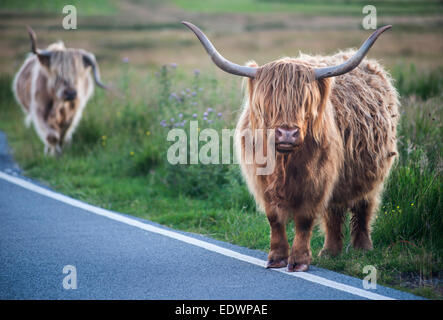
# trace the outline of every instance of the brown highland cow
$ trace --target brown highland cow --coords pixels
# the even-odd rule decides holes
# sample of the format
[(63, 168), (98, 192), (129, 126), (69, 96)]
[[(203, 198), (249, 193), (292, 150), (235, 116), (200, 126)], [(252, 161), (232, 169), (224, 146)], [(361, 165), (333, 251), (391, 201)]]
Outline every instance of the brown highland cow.
[[(315, 222), (321, 218), (325, 232), (325, 244), (320, 254), (338, 255), (342, 249), (342, 227), (347, 210), (352, 212), (351, 224), (352, 244), (355, 249), (372, 250), (371, 221), (378, 207), (384, 180), (388, 175), (397, 153), (396, 140), (396, 128), (399, 117), (398, 110), (399, 100), (391, 78), (379, 63), (364, 57), (380, 34), (392, 26), (387, 26), (376, 30), (366, 41), (358, 51), (348, 50), (328, 57), (301, 55), (296, 58), (284, 58), (258, 67), (254, 62), (242, 67), (223, 58), (203, 33), (193, 24), (182, 22), (195, 33), (216, 65), (226, 72), (248, 78), (248, 87), (243, 110), (237, 125), (236, 136), (236, 147), (244, 177), (259, 207), (265, 211), (271, 227), (271, 240), (267, 268), (288, 267), (288, 271), (306, 271), (311, 261), (310, 239)], [(276, 150), (274, 171), (268, 175), (257, 175), (257, 165), (244, 163), (245, 142), (238, 133), (246, 129), (272, 129)], [(288, 218), (294, 220), (296, 233), (292, 248), (289, 248), (285, 227)]]
[(35, 32), (28, 27), (31, 43), (32, 54), (29, 55), (16, 75), (13, 82), (13, 90), (17, 101), (25, 114), (25, 122), (28, 127), (32, 122), (35, 130), (45, 146), (45, 153), (61, 155), (63, 145), (70, 142), (73, 134), (81, 118), (83, 110), (92, 94), (94, 87), (91, 75), (91, 70), (96, 84), (102, 88), (106, 88), (100, 81), (99, 69), (94, 55), (82, 49), (76, 49), (66, 48), (62, 42), (54, 43), (44, 50), (37, 49)]

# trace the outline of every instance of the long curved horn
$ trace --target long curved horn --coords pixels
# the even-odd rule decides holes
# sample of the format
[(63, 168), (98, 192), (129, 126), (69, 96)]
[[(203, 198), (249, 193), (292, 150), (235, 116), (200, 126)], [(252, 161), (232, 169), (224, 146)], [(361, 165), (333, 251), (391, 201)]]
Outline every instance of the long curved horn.
[(337, 66), (328, 67), (315, 69), (315, 77), (317, 80), (330, 77), (337, 76), (344, 74), (352, 70), (357, 67), (366, 55), (369, 50), (381, 34), (392, 27), (391, 25), (387, 25), (378, 29), (367, 39), (356, 53), (349, 59), (345, 62)]
[(35, 33), (31, 27), (27, 25), (27, 30), (30, 38), (31, 44), (31, 52), (40, 56), (48, 58), (51, 56), (51, 52), (46, 50), (41, 50), (37, 48), (36, 38), (36, 34)]
[(95, 58), (92, 54), (88, 52), (84, 52), (83, 55), (83, 61), (86, 66), (91, 66), (93, 72), (93, 76), (95, 81), (98, 86), (102, 88), (107, 90), (109, 88), (101, 82), (99, 68)]
[(31, 27), (27, 25), (26, 27), (30, 38), (31, 44), (31, 52), (35, 53), (33, 54), (37, 54), (36, 36), (35, 33)]
[(181, 22), (192, 31), (198, 38), (207, 52), (210, 56), (212, 60), (218, 67), (224, 71), (235, 75), (247, 77), (254, 78), (257, 71), (257, 68), (245, 66), (241, 66), (229, 61), (219, 54), (213, 45), (203, 32), (197, 27), (191, 23), (184, 21)]

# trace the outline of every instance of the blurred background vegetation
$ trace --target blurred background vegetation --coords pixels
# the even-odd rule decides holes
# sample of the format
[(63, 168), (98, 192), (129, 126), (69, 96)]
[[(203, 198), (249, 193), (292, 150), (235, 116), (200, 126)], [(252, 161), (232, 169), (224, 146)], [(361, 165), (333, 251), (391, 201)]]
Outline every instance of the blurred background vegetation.
[[(214, 67), (197, 40), (180, 22), (186, 19), (201, 27), (225, 56), (240, 64), (252, 59), (261, 64), (286, 56), (296, 56), (299, 52), (330, 55), (340, 49), (359, 46), (370, 33), (361, 28), (363, 1), (216, 0), (126, 1), (107, 0), (91, 1), (70, 1), (77, 7), (78, 30), (66, 31), (61, 26), (63, 1), (6, 1), (0, 3), (0, 130), (6, 131), (15, 159), (27, 175), (46, 183), (55, 189), (98, 206), (143, 217), (170, 226), (265, 251), (269, 249), (269, 227), (265, 216), (257, 211), (253, 200), (243, 182), (237, 165), (170, 165), (166, 160), (166, 150), (172, 144), (166, 141), (167, 131), (173, 127), (188, 128), (189, 120), (198, 119), (200, 128), (233, 128), (238, 117), (242, 100), (241, 79), (225, 74)], [(401, 120), (398, 132), (400, 156), (386, 184), (383, 201), (373, 227), (374, 251), (364, 254), (346, 247), (342, 255), (334, 259), (315, 257), (323, 245), (323, 235), (316, 229), (312, 242), (314, 264), (363, 278), (362, 267), (369, 264), (377, 266), (380, 283), (434, 298), (442, 298), (443, 261), (442, 164), (443, 9), (442, 1), (372, 1), (377, 8), (378, 25), (393, 24), (393, 29), (384, 34), (369, 53), (369, 57), (379, 59), (392, 74), (401, 97)], [(79, 47), (94, 52), (100, 65), (104, 81), (113, 85), (116, 92), (106, 93), (98, 89), (88, 105), (71, 147), (58, 159), (43, 156), (43, 146), (32, 129), (25, 128), (21, 111), (12, 96), (11, 81), (30, 48), (25, 24), (35, 28), (40, 48), (62, 38), (68, 47)], [(289, 235), (291, 242), (295, 232), (289, 228)], [(348, 228), (345, 237), (349, 240)]]

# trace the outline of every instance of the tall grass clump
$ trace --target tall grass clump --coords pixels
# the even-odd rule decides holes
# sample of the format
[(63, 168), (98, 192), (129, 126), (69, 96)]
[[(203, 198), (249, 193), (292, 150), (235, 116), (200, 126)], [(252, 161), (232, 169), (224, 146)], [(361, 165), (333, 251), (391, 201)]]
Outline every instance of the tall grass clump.
[(443, 66), (427, 71), (418, 71), (414, 64), (410, 64), (409, 66), (403, 64), (399, 64), (394, 67), (392, 71), (392, 75), (396, 81), (396, 86), (401, 96), (405, 97), (408, 96), (415, 96), (425, 100), (432, 97), (440, 95), (441, 96), (443, 92)]
[(443, 99), (439, 98), (431, 99), (425, 102), (411, 98), (403, 100), (402, 115), (398, 131), (399, 141), (398, 145), (400, 156), (391, 173), (385, 187), (382, 206), (379, 213), (378, 218), (374, 226), (374, 238), (381, 244), (387, 245), (400, 241), (408, 241), (419, 245), (431, 247), (443, 251), (443, 222), (442, 215), (443, 209), (441, 196), (443, 182), (441, 174), (442, 166), (442, 135), (441, 116)]

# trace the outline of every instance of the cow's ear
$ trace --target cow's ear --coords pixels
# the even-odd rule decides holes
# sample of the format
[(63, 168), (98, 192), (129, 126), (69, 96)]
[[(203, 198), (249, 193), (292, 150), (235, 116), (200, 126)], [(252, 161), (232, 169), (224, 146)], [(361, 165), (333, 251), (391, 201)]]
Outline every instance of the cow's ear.
[[(250, 101), (251, 101), (253, 94), (254, 87), (255, 81), (255, 79), (253, 78), (247, 78), (247, 90)], [(246, 65), (249, 67), (258, 67), (257, 63), (254, 61), (249, 61)]]
[(38, 53), (37, 56), (39, 61), (41, 65), (49, 69), (50, 65), (51, 54), (49, 53)]
[(318, 141), (320, 141), (320, 137), (323, 129), (323, 125), (322, 121), (324, 112), (326, 108), (331, 91), (332, 85), (333, 87), (334, 78), (322, 78), (324, 79), (315, 80), (318, 88), (319, 96), (318, 104), (316, 110), (312, 110), (315, 114), (314, 122), (312, 127), (314, 138)]
[(321, 99), (319, 107), (320, 108), (324, 109), (324, 108), (329, 97), (334, 80), (334, 78), (325, 78), (323, 79), (317, 80), (319, 90)]

